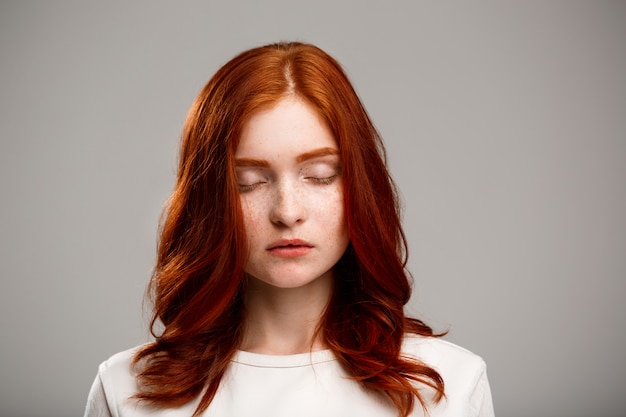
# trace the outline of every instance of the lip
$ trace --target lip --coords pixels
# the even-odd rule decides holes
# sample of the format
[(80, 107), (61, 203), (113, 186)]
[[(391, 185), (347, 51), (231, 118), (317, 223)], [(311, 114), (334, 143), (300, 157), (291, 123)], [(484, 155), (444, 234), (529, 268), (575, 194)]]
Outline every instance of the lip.
[(313, 250), (314, 246), (308, 242), (300, 239), (279, 239), (268, 246), (266, 250), (273, 256), (289, 258), (303, 256), (307, 254)]

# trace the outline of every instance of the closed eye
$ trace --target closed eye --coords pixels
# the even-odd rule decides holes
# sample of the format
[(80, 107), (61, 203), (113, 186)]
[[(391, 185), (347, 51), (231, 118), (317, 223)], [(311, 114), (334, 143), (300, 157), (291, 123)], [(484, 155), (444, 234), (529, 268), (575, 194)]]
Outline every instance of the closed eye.
[(338, 176), (336, 173), (335, 175), (331, 175), (333, 176), (318, 178), (320, 177), (308, 177), (306, 178), (315, 184), (320, 185), (328, 185), (332, 184), (337, 178)]
[(266, 183), (264, 180), (263, 182), (259, 182), (251, 184), (239, 184), (239, 190), (242, 194), (243, 193), (249, 192)]
[(237, 175), (239, 190), (242, 193), (249, 192), (264, 184), (269, 183), (269, 173), (267, 168), (265, 167), (254, 165), (237, 166)]

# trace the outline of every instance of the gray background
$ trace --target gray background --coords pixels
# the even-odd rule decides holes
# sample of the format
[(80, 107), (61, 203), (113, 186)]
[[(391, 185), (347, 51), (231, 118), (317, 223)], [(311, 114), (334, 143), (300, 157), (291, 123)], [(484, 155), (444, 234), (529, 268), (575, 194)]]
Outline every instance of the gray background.
[(342, 62), (388, 145), (391, 169), (401, 189), (416, 292), (409, 308), (440, 330), (450, 329), (448, 338), (478, 353), (487, 360), (497, 416), (618, 416), (626, 391), (626, 325), (626, 97), (626, 3), (622, 1), (438, 2), (294, 2), (290, 1), (248, 2), (2, 2), (0, 8), (0, 354), (0, 413), (1, 417), (79, 416), (99, 362), (115, 352), (148, 340), (141, 298), (153, 264), (158, 217), (173, 184), (179, 133), (191, 101), (215, 70), (235, 54), (250, 47), (286, 38), (315, 42)]

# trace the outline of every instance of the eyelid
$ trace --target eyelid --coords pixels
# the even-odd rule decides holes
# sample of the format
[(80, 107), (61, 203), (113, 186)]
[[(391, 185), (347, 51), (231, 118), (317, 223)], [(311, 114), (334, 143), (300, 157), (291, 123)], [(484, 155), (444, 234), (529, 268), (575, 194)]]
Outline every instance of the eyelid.
[[(310, 171), (315, 171), (316, 169), (320, 169), (324, 171), (329, 170), (333, 172), (333, 175), (341, 173), (341, 168), (339, 162), (335, 157), (331, 160), (325, 159), (320, 159), (308, 162), (302, 165), (301, 171), (305, 172)], [(331, 175), (322, 174), (322, 176), (329, 176)], [(315, 176), (314, 174), (310, 176)]]
[(326, 177), (308, 177), (306, 178), (310, 180), (317, 185), (329, 185), (333, 183), (339, 176), (339, 174), (334, 174), (334, 175)]
[(259, 186), (268, 182), (268, 178), (267, 173), (265, 168), (259, 167), (244, 166), (244, 167), (236, 167), (237, 175), (237, 179), (240, 192), (247, 192), (253, 190)]
[(240, 184), (239, 185), (239, 191), (242, 193), (250, 192), (259, 186), (263, 184), (264, 183), (257, 183), (248, 185)]

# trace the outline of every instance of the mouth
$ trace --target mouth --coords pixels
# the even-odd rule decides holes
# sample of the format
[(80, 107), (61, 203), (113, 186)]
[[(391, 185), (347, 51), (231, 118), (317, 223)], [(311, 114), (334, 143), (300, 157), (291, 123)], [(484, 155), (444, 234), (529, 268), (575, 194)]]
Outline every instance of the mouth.
[(297, 239), (281, 239), (268, 246), (266, 250), (273, 256), (284, 257), (294, 257), (303, 256), (309, 253), (313, 249), (313, 245), (303, 240)]
[(309, 243), (303, 240), (299, 239), (279, 239), (268, 246), (267, 250), (271, 250), (279, 248), (292, 247), (306, 247), (311, 248), (314, 246)]

